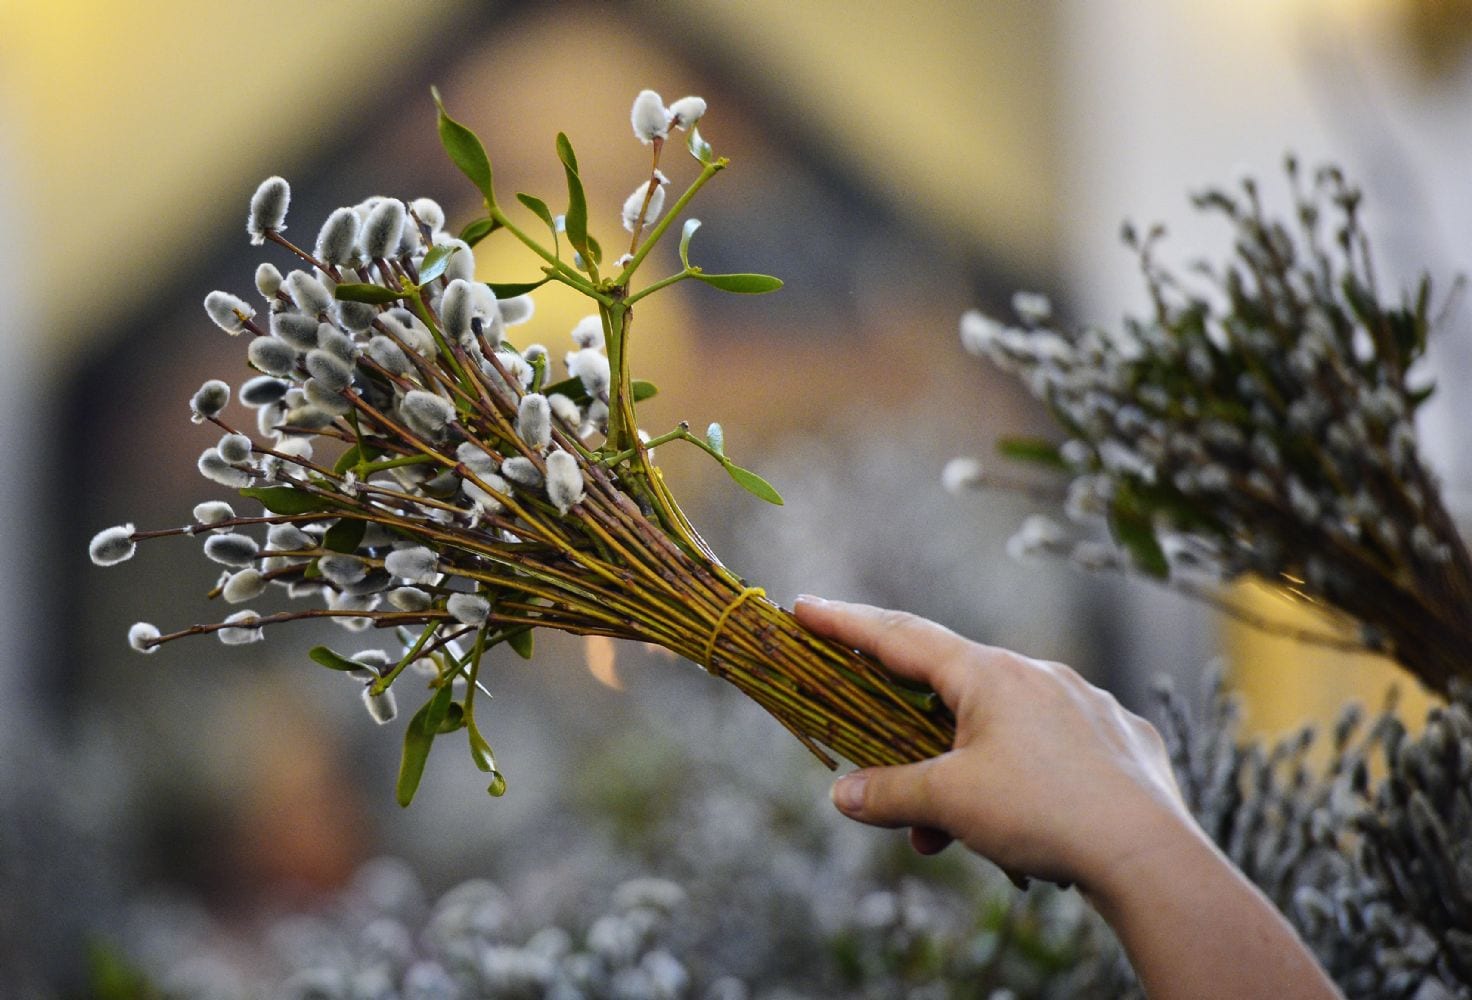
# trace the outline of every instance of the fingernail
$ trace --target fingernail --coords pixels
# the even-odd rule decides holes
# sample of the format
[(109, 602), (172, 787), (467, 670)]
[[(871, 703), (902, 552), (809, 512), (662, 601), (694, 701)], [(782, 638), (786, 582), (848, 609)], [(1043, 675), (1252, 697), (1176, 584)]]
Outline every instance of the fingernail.
[(820, 597), (809, 594), (799, 594), (795, 600), (795, 604), (800, 604), (807, 605), (811, 607), (820, 607), (825, 606), (830, 602)]
[(847, 814), (854, 814), (862, 810), (868, 776), (860, 771), (841, 777), (831, 788), (831, 799), (839, 810)]

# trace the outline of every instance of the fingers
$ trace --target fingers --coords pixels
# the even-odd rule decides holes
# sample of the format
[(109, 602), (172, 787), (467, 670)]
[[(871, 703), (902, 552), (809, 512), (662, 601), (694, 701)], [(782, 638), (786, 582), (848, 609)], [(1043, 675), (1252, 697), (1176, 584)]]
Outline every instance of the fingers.
[(910, 828), (909, 835), (909, 840), (912, 847), (917, 853), (924, 855), (934, 855), (943, 850), (953, 842), (953, 838), (942, 830), (932, 827), (919, 826)]
[(834, 601), (803, 595), (797, 599), (794, 610), (797, 618), (804, 627), (844, 645), (872, 654), (896, 675), (929, 684), (953, 710), (959, 701), (965, 675), (962, 657), (974, 644), (938, 624), (908, 613), (859, 604)]
[(859, 770), (841, 778), (832, 786), (831, 797), (836, 807), (850, 818), (872, 825), (887, 827), (929, 827), (940, 833), (942, 828), (941, 815), (944, 810), (933, 794), (935, 767), (946, 758), (940, 757), (905, 765)]

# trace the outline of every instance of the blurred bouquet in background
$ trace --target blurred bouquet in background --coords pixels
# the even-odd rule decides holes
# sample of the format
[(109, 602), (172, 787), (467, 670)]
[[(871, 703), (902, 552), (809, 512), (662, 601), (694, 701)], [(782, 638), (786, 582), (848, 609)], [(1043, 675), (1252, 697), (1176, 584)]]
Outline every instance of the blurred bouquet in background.
[[(1334, 167), (1319, 169), (1307, 183), (1289, 159), (1294, 217), (1288, 223), (1265, 214), (1256, 181), (1247, 180), (1238, 191), (1210, 190), (1194, 199), (1198, 209), (1223, 215), (1234, 231), (1233, 255), (1223, 263), (1197, 262), (1185, 278), (1158, 264), (1153, 254), (1160, 228), (1141, 236), (1127, 226), (1124, 239), (1139, 255), (1154, 311), (1115, 330), (1057, 328), (1045, 298), (1021, 293), (1013, 301), (1022, 326), (1007, 326), (974, 311), (962, 319), (964, 346), (1016, 374), (1047, 407), (1066, 437), (1061, 445), (1028, 439), (1003, 442), (1004, 453), (1050, 466), (1069, 475), (1064, 510), (1078, 525), (1106, 524), (1110, 543), (1073, 534), (1045, 516), (1031, 519), (1014, 541), (1017, 552), (1058, 552), (1089, 568), (1138, 571), (1193, 592), (1249, 574), (1353, 626), (1350, 640), (1321, 634), (1321, 641), (1384, 652), (1443, 695), (1455, 678), (1472, 678), (1472, 558), (1419, 451), (1413, 417), (1432, 390), (1412, 379), (1433, 322), (1429, 279), (1400, 304), (1382, 301), (1360, 217), (1361, 193)], [(975, 463), (961, 459), (947, 471), (951, 483), (986, 482)]]

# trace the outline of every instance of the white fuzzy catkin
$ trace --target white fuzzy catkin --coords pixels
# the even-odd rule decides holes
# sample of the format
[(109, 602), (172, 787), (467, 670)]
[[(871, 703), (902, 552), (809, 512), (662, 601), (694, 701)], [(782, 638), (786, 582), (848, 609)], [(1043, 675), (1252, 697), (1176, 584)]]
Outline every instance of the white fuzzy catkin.
[(220, 413), (228, 403), (230, 398), (230, 388), (228, 384), (218, 379), (211, 379), (204, 383), (191, 399), (192, 422), (199, 423)]
[(217, 633), (219, 640), (226, 645), (244, 645), (264, 639), (263, 628), (249, 624), (259, 620), (260, 616), (252, 610), (242, 610), (227, 617), (224, 621), (234, 626), (220, 629)]
[(268, 406), (281, 400), (290, 388), (289, 383), (270, 376), (259, 376), (248, 380), (240, 386), (239, 399), (244, 405), (254, 408)]
[(334, 306), (334, 311), (339, 323), (344, 329), (357, 333), (366, 333), (372, 326), (379, 314), (375, 306), (364, 303), (348, 301), (337, 301)]
[(100, 566), (111, 566), (130, 559), (136, 551), (136, 544), (131, 537), (135, 530), (135, 525), (131, 523), (107, 528), (94, 535), (89, 544), (89, 554), (93, 562)]
[(201, 525), (212, 526), (234, 518), (235, 514), (231, 506), (223, 501), (206, 501), (196, 505), (193, 509), (193, 514), (196, 522)]
[(318, 335), (318, 344), (320, 348), (332, 354), (351, 365), (356, 361), (360, 352), (354, 339), (350, 336), (337, 329), (331, 323), (324, 323), (319, 326)]
[(372, 691), (372, 681), (363, 688), (363, 698), (366, 709), (375, 723), (382, 725), (392, 721), (397, 712), (396, 700), (392, 689), (388, 689), (376, 694)]
[(577, 404), (564, 394), (555, 393), (548, 396), (549, 405), (554, 416), (571, 428), (576, 429), (582, 420), (582, 414)]
[(324, 284), (313, 275), (301, 270), (293, 270), (284, 279), (283, 286), (286, 292), (300, 310), (314, 316), (328, 311), (334, 302), (333, 297)]
[(637, 187), (628, 197), (623, 205), (621, 217), (623, 226), (628, 232), (633, 232), (645, 203), (646, 193), (648, 197), (648, 206), (644, 213), (644, 224), (654, 223), (662, 210), (664, 199), (664, 187), (657, 181), (652, 179)]
[(385, 558), (385, 567), (389, 573), (413, 583), (434, 584), (438, 577), (438, 558), (434, 551), (425, 546), (414, 546), (410, 548), (391, 550)]
[(240, 570), (227, 578), (221, 590), (222, 596), (227, 603), (236, 604), (253, 599), (263, 593), (267, 585), (267, 581), (261, 572), (252, 566)]
[(456, 279), (448, 284), (442, 296), (440, 310), (441, 324), (446, 333), (457, 340), (461, 340), (472, 335), (472, 284), (468, 280)]
[(384, 198), (368, 214), (363, 224), (362, 242), (366, 255), (372, 259), (386, 259), (395, 256), (402, 236), (406, 217), (405, 206), (399, 199)]
[(354, 556), (340, 553), (331, 553), (321, 557), (318, 561), (318, 567), (323, 576), (339, 587), (348, 587), (361, 581), (368, 575), (368, 566), (360, 559)]
[(248, 347), (247, 356), (251, 365), (267, 374), (279, 376), (291, 375), (295, 367), (297, 353), (296, 349), (279, 338), (267, 336), (254, 338)]
[(522, 456), (514, 456), (504, 460), (501, 465), (500, 473), (508, 480), (519, 485), (530, 487), (541, 486), (543, 478), (541, 473), (530, 459)]
[(401, 587), (387, 593), (387, 598), (389, 603), (400, 610), (410, 612), (421, 612), (428, 609), (432, 603), (430, 595), (424, 591), (414, 587)]
[(261, 182), (251, 198), (247, 229), (253, 245), (263, 244), (268, 231), (281, 231), (285, 229), (284, 220), (290, 202), (290, 187), (284, 179), (278, 176), (272, 176)]
[(211, 320), (224, 331), (232, 335), (238, 335), (246, 330), (245, 321), (254, 316), (257, 311), (252, 306), (233, 294), (219, 290), (209, 292), (204, 301), (204, 307)]
[(463, 624), (476, 627), (485, 626), (491, 606), (487, 600), (476, 595), (461, 593), (451, 594), (446, 603), (446, 611), (454, 618)]
[(276, 445), (274, 450), (280, 455), (298, 458), (308, 462), (312, 459), (314, 451), (311, 441), (305, 437), (292, 436), (281, 439)]
[(667, 137), (670, 120), (670, 111), (664, 106), (661, 96), (653, 90), (645, 89), (637, 95), (631, 110), (631, 123), (635, 136), (643, 143), (647, 145), (657, 138)]
[(570, 355), (567, 361), (567, 367), (570, 375), (579, 379), (587, 393), (595, 399), (606, 396), (609, 389), (611, 376), (609, 359), (595, 348), (585, 348)]
[(128, 642), (131, 648), (140, 653), (149, 654), (157, 653), (159, 646), (149, 644), (161, 636), (159, 629), (150, 623), (141, 621), (133, 624), (128, 631)]
[(409, 206), (414, 216), (430, 230), (431, 234), (441, 231), (444, 227), (446, 219), (445, 212), (438, 202), (426, 197), (421, 197), (413, 200)]
[(433, 393), (422, 390), (410, 390), (404, 397), (400, 404), (400, 411), (405, 421), (414, 432), (423, 436), (432, 437), (438, 436), (455, 416), (454, 406), (448, 401)]
[(218, 443), (216, 447), (222, 458), (228, 463), (233, 465), (242, 464), (250, 460), (252, 445), (251, 439), (246, 435), (231, 433), (223, 436)]
[(477, 443), (470, 441), (466, 441), (458, 445), (456, 451), (456, 458), (475, 474), (480, 475), (495, 472), (498, 466), (496, 460), (490, 455)]
[(345, 266), (353, 263), (361, 225), (357, 213), (351, 208), (344, 207), (336, 210), (330, 214), (319, 232), (316, 247), (316, 256), (322, 261), (330, 265)]
[(307, 353), (304, 364), (308, 372), (326, 389), (332, 392), (339, 392), (347, 388), (352, 382), (352, 367), (340, 357), (330, 351), (319, 348)]
[(275, 265), (268, 262), (263, 262), (257, 266), (255, 274), (255, 282), (258, 292), (269, 302), (274, 301), (281, 287), (283, 278), (281, 273)]
[(318, 347), (318, 333), (320, 324), (314, 315), (310, 316), (297, 313), (274, 313), (271, 322), (272, 333), (282, 341), (299, 351), (307, 351)]
[(541, 394), (529, 393), (522, 397), (519, 406), (517, 422), (517, 433), (528, 446), (534, 449), (542, 449), (548, 446), (551, 440), (551, 417), (550, 408), (547, 398)]
[(546, 488), (549, 500), (561, 513), (566, 514), (571, 507), (581, 502), (584, 498), (584, 480), (575, 456), (567, 452), (559, 450), (549, 454), (546, 461)]
[(267, 544), (268, 550), (282, 551), (303, 551), (315, 548), (316, 544), (312, 538), (296, 526), (289, 524), (278, 524), (269, 527), (267, 535)]
[(682, 130), (686, 130), (703, 116), (707, 109), (707, 103), (703, 98), (691, 95), (679, 99), (671, 103), (668, 109), (672, 119), (671, 123)]
[(492, 490), (504, 496), (512, 492), (509, 484), (499, 475), (494, 472), (476, 472), (476, 477), (487, 489), (483, 489), (477, 482), (467, 480), (462, 485), (463, 491), (482, 510), (491, 513), (499, 512), (503, 506), (499, 499), (487, 490)]
[(330, 423), (330, 417), (346, 415), (352, 408), (352, 404), (336, 389), (316, 378), (309, 378), (303, 385), (304, 396), (311, 407), (328, 415)]
[(535, 315), (535, 304), (530, 293), (498, 300), (498, 310), (501, 322), (506, 326), (514, 326), (521, 325), (529, 321)]
[(372, 360), (387, 370), (395, 374), (404, 374), (410, 371), (412, 366), (407, 356), (399, 346), (386, 336), (376, 335), (368, 342), (367, 353)]
[(459, 279), (469, 281), (474, 279), (475, 271), (475, 259), (472, 249), (464, 241), (457, 239), (449, 239), (444, 241), (443, 245), (457, 247), (456, 252), (452, 253), (448, 259), (443, 276), (448, 281)]
[(242, 488), (250, 485), (252, 478), (251, 473), (238, 469), (226, 462), (214, 447), (204, 450), (197, 461), (197, 468), (201, 474), (212, 481), (224, 486), (234, 488)]
[(213, 561), (226, 566), (241, 567), (252, 565), (259, 551), (257, 543), (248, 536), (236, 533), (225, 533), (210, 536), (204, 543), (204, 554)]

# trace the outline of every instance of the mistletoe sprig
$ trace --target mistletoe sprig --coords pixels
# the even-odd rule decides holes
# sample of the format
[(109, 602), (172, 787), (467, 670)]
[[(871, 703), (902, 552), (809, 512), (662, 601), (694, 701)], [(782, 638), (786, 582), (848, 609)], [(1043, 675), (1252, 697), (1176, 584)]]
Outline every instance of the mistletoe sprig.
[[(729, 458), (719, 424), (699, 437), (683, 423), (652, 437), (638, 426), (637, 404), (656, 390), (631, 374), (634, 306), (657, 291), (690, 279), (736, 294), (774, 292), (782, 282), (761, 274), (709, 274), (689, 261), (696, 218), (682, 224), (676, 271), (640, 286), (634, 281), (698, 191), (727, 166), (695, 127), (707, 108), (697, 96), (670, 104), (646, 89), (633, 102), (631, 128), (651, 152), (650, 172), (622, 206), (629, 249), (611, 261), (592, 232), (580, 164), (568, 137), (559, 133), (555, 148), (566, 177), (566, 208), (555, 216), (543, 199), (519, 193), (516, 218), (497, 197), (490, 159), (477, 135), (449, 115), (436, 92), (439, 140), (482, 197), (484, 213), (452, 236), (435, 201), (377, 197), (331, 212), (309, 253), (284, 236), (290, 186), (278, 176), (263, 182), (252, 199), (247, 228), (254, 244), (282, 247), (299, 265), (285, 274), (269, 261), (255, 271), (264, 314), (229, 291), (210, 292), (205, 311), (228, 334), (249, 333), (249, 376), (235, 395), (257, 414), (254, 436), (227, 418), (231, 386), (210, 379), (191, 400), (194, 421), (214, 424), (224, 435), (198, 459), (200, 473), (262, 511), (238, 514), (230, 502), (206, 500), (185, 528), (140, 531), (129, 523), (104, 530), (91, 540), (92, 559), (106, 566), (130, 558), (141, 540), (203, 535), (205, 556), (226, 568), (209, 596), (240, 605), (277, 593), (296, 603), (274, 613), (245, 609), (165, 634), (145, 621), (130, 628), (129, 643), (143, 653), (184, 637), (212, 634), (227, 645), (256, 642), (270, 626), (324, 617), (351, 631), (385, 630), (389, 647), (348, 653), (317, 645), (308, 658), (357, 680), (371, 717), (387, 723), (407, 682), (425, 696), (406, 730), (396, 798), (409, 804), (436, 738), (464, 731), (472, 760), (499, 796), (506, 786), (475, 713), (483, 657), (502, 644), (530, 658), (536, 628), (656, 643), (738, 686), (832, 767), (831, 751), (862, 765), (911, 761), (949, 749), (954, 724), (931, 693), (896, 683), (875, 662), (805, 632), (788, 613), (722, 565), (683, 512), (654, 462), (655, 445), (691, 442), (719, 463), (738, 484), (764, 501), (783, 502), (771, 484)], [(574, 327), (559, 380), (551, 350), (538, 343), (512, 344), (512, 332), (535, 325), (531, 293), (549, 281), (569, 286), (590, 300), (594, 310)], [(475, 246), (498, 233), (518, 240), (542, 261), (540, 279), (486, 284), (476, 279)], [(673, 129), (682, 130), (699, 171), (668, 209), (662, 160)]]

